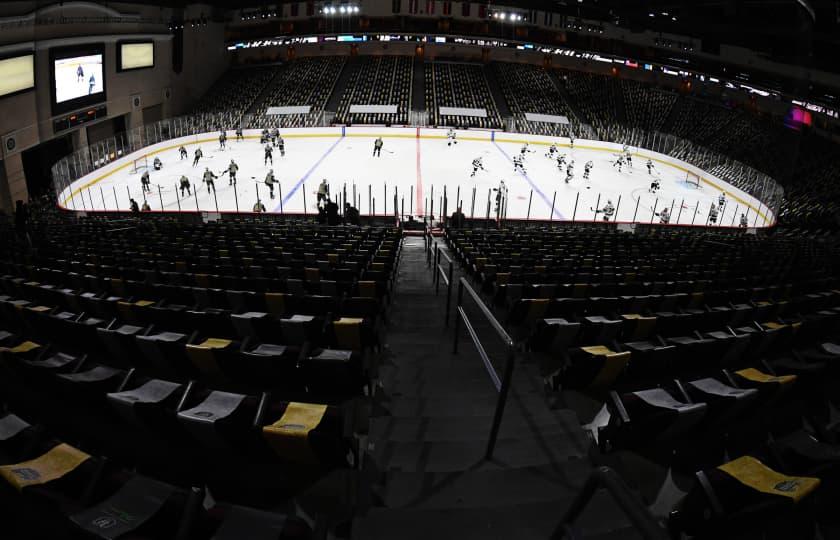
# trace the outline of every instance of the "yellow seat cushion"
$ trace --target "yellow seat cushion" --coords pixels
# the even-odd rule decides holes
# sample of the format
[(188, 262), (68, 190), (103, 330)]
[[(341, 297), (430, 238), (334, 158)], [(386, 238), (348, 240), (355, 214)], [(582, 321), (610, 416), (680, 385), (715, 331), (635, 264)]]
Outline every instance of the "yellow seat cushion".
[(279, 456), (295, 461), (312, 462), (316, 460), (308, 441), (309, 433), (319, 425), (327, 409), (327, 405), (291, 402), (279, 420), (268, 426), (263, 427), (263, 435), (267, 442)]
[(756, 459), (750, 456), (744, 456), (717, 468), (744, 485), (760, 492), (790, 498), (796, 503), (815, 490), (820, 484), (820, 479), (809, 477), (792, 477), (781, 474), (771, 469)]
[(0, 474), (7, 482), (18, 490), (31, 485), (40, 485), (60, 478), (71, 472), (91, 457), (91, 456), (63, 442), (38, 458), (16, 464), (0, 466)]
[(751, 381), (761, 383), (778, 383), (783, 385), (791, 383), (796, 380), (797, 376), (795, 375), (774, 376), (760, 371), (754, 368), (747, 368), (735, 372), (740, 376)]

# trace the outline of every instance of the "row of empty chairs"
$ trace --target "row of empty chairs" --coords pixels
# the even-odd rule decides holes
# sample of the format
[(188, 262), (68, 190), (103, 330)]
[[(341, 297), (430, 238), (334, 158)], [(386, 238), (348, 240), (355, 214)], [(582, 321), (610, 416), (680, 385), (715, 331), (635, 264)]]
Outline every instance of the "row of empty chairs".
[[(361, 123), (366, 124), (386, 124), (407, 125), (408, 121), (412, 94), (413, 58), (405, 56), (390, 56), (357, 57), (344, 68), (352, 70), (348, 82), (348, 87), (342, 90), (342, 97), (336, 113), (335, 122), (345, 124)], [(397, 106), (397, 113), (351, 113), (350, 108), (354, 105), (376, 105)]]
[[(314, 127), (307, 123), (314, 115), (323, 111), (346, 61), (343, 57), (325, 56), (293, 60), (280, 67), (268, 90), (261, 95), (258, 102), (253, 105), (250, 127), (259, 128), (273, 126), (289, 128), (302, 127)], [(266, 111), (271, 107), (280, 107), (283, 106), (311, 106), (309, 115), (291, 115), (269, 116)]]
[[(481, 65), (444, 62), (427, 62), (425, 66), (426, 108), (430, 113), (431, 125), (463, 127), (477, 127), (487, 129), (500, 129), (502, 125), (498, 110), (491, 93)], [(454, 115), (445, 115), (440, 113), (440, 107), (448, 107), (482, 109), (487, 117)]]

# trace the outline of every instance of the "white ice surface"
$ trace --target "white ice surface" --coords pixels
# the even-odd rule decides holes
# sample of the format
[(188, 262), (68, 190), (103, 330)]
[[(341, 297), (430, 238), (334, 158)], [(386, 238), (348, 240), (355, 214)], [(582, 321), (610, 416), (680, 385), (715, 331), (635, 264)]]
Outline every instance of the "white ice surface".
[[(574, 149), (568, 148), (568, 140), (557, 139), (562, 153), (575, 162), (575, 179), (565, 184), (566, 171), (558, 171), (555, 160), (545, 157), (551, 138), (517, 134), (459, 131), (457, 145), (448, 146), (444, 130), (421, 130), (419, 138), (414, 128), (348, 128), (343, 137), (341, 128), (285, 130), (286, 157), (274, 149), (274, 164), (265, 165), (257, 133), (249, 130), (246, 141), (236, 143), (233, 131), (228, 132), (227, 150), (220, 150), (216, 134), (211, 133), (162, 143), (123, 158), (73, 183), (73, 197), (67, 189), (60, 200), (67, 209), (127, 210), (129, 194), (142, 204), (139, 175), (130, 173), (133, 160), (147, 153), (150, 168), (155, 155), (164, 163), (162, 171), (151, 170), (152, 192), (147, 198), (152, 209), (171, 211), (208, 211), (236, 211), (250, 211), (258, 194), (269, 212), (281, 212), (281, 197), (271, 200), (263, 180), (272, 167), (282, 189), (282, 210), (287, 213), (315, 212), (317, 184), (326, 177), (334, 196), (346, 188), (349, 201), (355, 190), (357, 204), (362, 214), (393, 214), (395, 189), (399, 212), (419, 216), (430, 213), (433, 198), (435, 217), (440, 215), (441, 198), (446, 188), (449, 215), (454, 211), (457, 196), (467, 217), (485, 217), (489, 195), (492, 215), (496, 196), (488, 193), (503, 180), (509, 191), (507, 218), (549, 220), (554, 201), (554, 220), (601, 220), (593, 211), (610, 201), (618, 208), (616, 221), (659, 222), (657, 214), (664, 206), (672, 210), (671, 223), (705, 225), (711, 204), (717, 205), (722, 189), (727, 195), (727, 203), (717, 224), (737, 226), (740, 214), (746, 212), (750, 226), (771, 224), (774, 215), (752, 197), (703, 171), (700, 190), (685, 183), (686, 170), (695, 168), (662, 155), (634, 148), (634, 165), (619, 172), (612, 164), (620, 150), (610, 143), (576, 140)], [(523, 140), (531, 141), (531, 152), (526, 155), (526, 174), (514, 172), (511, 158), (521, 150)], [(179, 199), (175, 189), (182, 174), (186, 174), (199, 195)], [(648, 193), (651, 179), (645, 166), (648, 156), (655, 158), (655, 173), (661, 180), (661, 188), (657, 194)], [(206, 166), (221, 177), (216, 180), (216, 200), (200, 180)], [(223, 172), (232, 158), (240, 166), (235, 194)], [(373, 140), (382, 134), (384, 141), (381, 157), (372, 157)], [(473, 158), (482, 157), (485, 169), (471, 179)], [(193, 150), (200, 145), (205, 155), (196, 168), (192, 166)], [(591, 159), (594, 163), (589, 182), (583, 180), (584, 164)], [(186, 160), (179, 159), (178, 148), (183, 143), (190, 154)]]

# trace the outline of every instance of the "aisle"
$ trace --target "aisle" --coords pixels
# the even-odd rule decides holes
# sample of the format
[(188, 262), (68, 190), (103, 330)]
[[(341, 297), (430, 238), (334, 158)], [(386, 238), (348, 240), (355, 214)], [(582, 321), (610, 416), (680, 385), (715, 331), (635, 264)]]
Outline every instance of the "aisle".
[[(458, 355), (452, 355), (452, 333), (443, 326), (445, 295), (435, 296), (431, 270), (426, 267), (423, 238), (405, 239), (388, 337), (391, 359), (381, 372), (382, 390), (375, 409), (381, 413), (372, 418), (365, 475), (373, 480), (371, 509), (354, 523), (353, 539), (511, 539), (547, 538), (592, 468), (586, 455), (589, 442), (572, 411), (550, 409), (546, 404), (538, 374), (527, 365), (518, 365), (493, 460), (483, 459), (495, 406), (497, 394), (465, 331)], [(598, 519), (584, 519), (589, 532), (613, 532), (622, 520), (597, 497), (593, 504)]]

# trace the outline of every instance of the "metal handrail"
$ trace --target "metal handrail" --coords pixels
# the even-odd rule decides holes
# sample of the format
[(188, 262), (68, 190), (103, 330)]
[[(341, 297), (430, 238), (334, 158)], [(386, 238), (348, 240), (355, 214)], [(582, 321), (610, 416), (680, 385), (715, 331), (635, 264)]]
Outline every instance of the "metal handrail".
[[(492, 459), (512, 379), (515, 357), (515, 346), (513, 341), (463, 276), (459, 281), (458, 300), (458, 316), (455, 320), (455, 329), (453, 341), (453, 354), (457, 354), (460, 324), (462, 322), (467, 330), (491, 380), (499, 395), (497, 399), (492, 427), (485, 454), (485, 459)], [(465, 289), (478, 305), (482, 313), (502, 340), (506, 350), (506, 360), (503, 376), (499, 376), (492, 364), (489, 357), (463, 307), (463, 293)]]
[(577, 539), (572, 525), (583, 512), (597, 491), (602, 488), (607, 490), (635, 528), (645, 540), (668, 540), (668, 533), (656, 520), (650, 512), (638, 499), (614, 470), (603, 465), (592, 472), (561, 520), (551, 537), (552, 540)]

